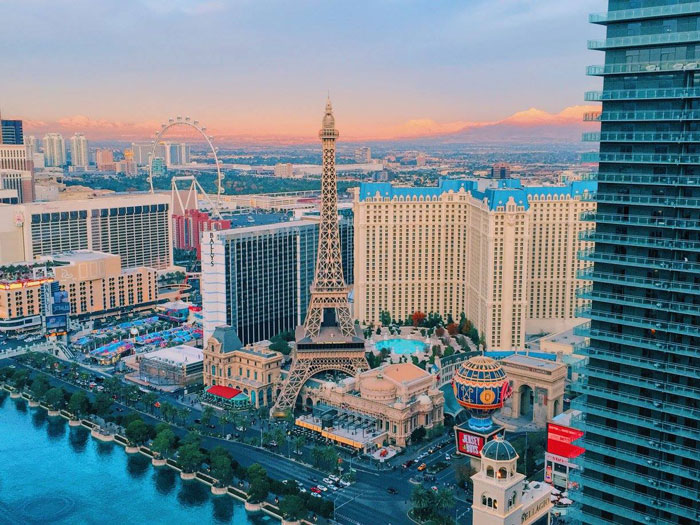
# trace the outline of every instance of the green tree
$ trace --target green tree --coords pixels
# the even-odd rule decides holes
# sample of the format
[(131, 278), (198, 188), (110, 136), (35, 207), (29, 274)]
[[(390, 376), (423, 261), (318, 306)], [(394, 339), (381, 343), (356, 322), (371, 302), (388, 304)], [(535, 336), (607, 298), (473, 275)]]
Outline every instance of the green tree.
[(100, 392), (96, 394), (96, 395), (94, 400), (92, 404), (92, 411), (97, 415), (101, 417), (105, 417), (110, 412), (113, 402), (112, 398), (108, 394), (104, 392)]
[(184, 445), (193, 445), (199, 449), (201, 442), (201, 436), (198, 432), (190, 431), (184, 437), (181, 442)]
[(301, 497), (297, 495), (287, 495), (280, 501), (279, 508), (283, 516), (286, 520), (295, 521), (306, 517), (308, 512)]
[(440, 488), (435, 495), (434, 500), (434, 508), (437, 514), (453, 507), (455, 503), (455, 499), (454, 494), (452, 490), (447, 488)]
[(141, 445), (148, 440), (150, 432), (148, 425), (142, 419), (137, 419), (128, 424), (125, 432), (126, 436), (132, 445)]
[(282, 353), (284, 355), (289, 355), (291, 351), (291, 348), (287, 341), (279, 334), (277, 334), (271, 338), (271, 343), (269, 347), (271, 350)]
[(69, 400), (68, 406), (68, 410), (78, 419), (82, 418), (88, 412), (89, 406), (89, 401), (84, 391), (78, 390), (72, 394)]
[(233, 478), (233, 471), (230, 454), (221, 447), (217, 447), (222, 451), (211, 455), (210, 460), (211, 475), (218, 481), (217, 486), (226, 486), (230, 484)]
[(49, 389), (50, 385), (47, 380), (43, 375), (39, 375), (31, 384), (31, 391), (36, 399), (41, 399)]
[(306, 444), (306, 439), (304, 436), (300, 435), (300, 436), (295, 437), (294, 441), (295, 451), (298, 453)]
[(45, 402), (51, 409), (58, 410), (62, 408), (65, 404), (64, 393), (63, 389), (59, 388), (52, 388), (45, 392), (44, 398)]
[(154, 406), (158, 398), (157, 394), (151, 392), (145, 393), (142, 398), (142, 401), (148, 413), (153, 413)]
[(28, 371), (24, 369), (19, 369), (14, 372), (11, 377), (10, 381), (11, 385), (15, 387), (18, 390), (22, 390), (27, 383), (29, 376)]
[(269, 492), (270, 483), (267, 479), (258, 478), (251, 482), (248, 492), (248, 500), (252, 503), (259, 503), (265, 500)]
[(215, 411), (213, 407), (209, 406), (205, 406), (200, 418), (201, 422), (203, 426), (209, 425), (215, 414)]
[(384, 310), (382, 310), (379, 315), (380, 321), (381, 324), (386, 327), (390, 326), (392, 324), (392, 320), (391, 315), (388, 311)]
[(250, 482), (257, 479), (267, 479), (267, 473), (265, 469), (259, 464), (255, 463), (250, 465), (246, 471), (247, 477)]
[(412, 444), (418, 443), (420, 442), (425, 438), (426, 434), (426, 430), (425, 428), (421, 426), (414, 429), (411, 434), (410, 439)]
[(151, 444), (151, 450), (156, 453), (162, 458), (167, 458), (174, 448), (176, 437), (173, 431), (169, 427), (161, 430)]
[(183, 471), (184, 472), (189, 473), (194, 472), (200, 468), (205, 458), (204, 456), (197, 446), (191, 443), (189, 443), (180, 447), (178, 451), (177, 460)]
[(432, 506), (434, 497), (432, 495), (430, 491), (421, 485), (414, 486), (411, 496), (412, 509), (416, 517), (420, 519), (424, 519), (428, 517), (432, 514)]

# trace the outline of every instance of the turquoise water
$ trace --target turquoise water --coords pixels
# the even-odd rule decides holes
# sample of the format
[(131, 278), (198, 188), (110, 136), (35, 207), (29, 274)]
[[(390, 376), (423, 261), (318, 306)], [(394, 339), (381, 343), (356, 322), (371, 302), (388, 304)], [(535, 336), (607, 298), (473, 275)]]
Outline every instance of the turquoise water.
[(62, 524), (111, 525), (171, 523), (176, 524), (216, 524), (255, 525), (279, 523), (268, 516), (248, 517), (241, 502), (229, 497), (212, 497), (208, 486), (195, 481), (182, 482), (177, 472), (169, 468), (155, 469), (143, 455), (127, 455), (121, 446), (97, 441), (83, 427), (71, 428), (63, 418), (48, 418), (43, 409), (29, 409), (25, 401), (11, 399), (6, 395), (0, 401), (0, 523), (16, 525)]
[(417, 351), (423, 351), (425, 348), (425, 344), (420, 341), (407, 339), (395, 338), (376, 342), (374, 347), (378, 350), (381, 350), (385, 348), (396, 354), (402, 355), (407, 354), (411, 354)]

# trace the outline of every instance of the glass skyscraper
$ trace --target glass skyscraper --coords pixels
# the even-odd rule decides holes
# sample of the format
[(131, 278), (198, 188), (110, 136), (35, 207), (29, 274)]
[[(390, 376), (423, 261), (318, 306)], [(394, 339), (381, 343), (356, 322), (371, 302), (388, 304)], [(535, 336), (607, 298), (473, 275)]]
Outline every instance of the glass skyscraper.
[(584, 412), (584, 419), (576, 424), (585, 431), (580, 490), (571, 494), (578, 506), (575, 513), (582, 523), (647, 524), (695, 524), (700, 518), (698, 491), (700, 480), (700, 361), (700, 143), (700, 2), (661, 0), (610, 0), (608, 13), (590, 15), (591, 22), (606, 26), (606, 40), (589, 42), (589, 48), (605, 51), (604, 65), (588, 67), (588, 74), (603, 77), (603, 91), (586, 93), (586, 101), (602, 101), (602, 112), (585, 116), (602, 124), (600, 133), (586, 133), (583, 140), (600, 141), (599, 153), (589, 155), (586, 160), (598, 162), (597, 212), (585, 214), (595, 225), (595, 231), (581, 233), (586, 239), (595, 241), (595, 248), (579, 255), (595, 265), (584, 273), (593, 285), (580, 293), (593, 303), (582, 315), (592, 320), (577, 331), (590, 339), (579, 351), (590, 358), (574, 387), (580, 394), (571, 404)]

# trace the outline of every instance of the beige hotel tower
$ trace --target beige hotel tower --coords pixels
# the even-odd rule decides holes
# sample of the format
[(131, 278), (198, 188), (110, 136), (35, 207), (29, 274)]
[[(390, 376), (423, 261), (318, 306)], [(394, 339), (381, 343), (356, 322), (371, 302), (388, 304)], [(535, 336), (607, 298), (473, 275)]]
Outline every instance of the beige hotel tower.
[(443, 317), (451, 314), (457, 321), (463, 312), (484, 337), (488, 349), (523, 349), (526, 333), (563, 330), (575, 323), (576, 309), (584, 303), (576, 297), (576, 289), (586, 283), (577, 279), (577, 272), (588, 266), (575, 255), (592, 243), (578, 239), (586, 224), (580, 220), (581, 213), (596, 206), (590, 199), (596, 183), (575, 181), (563, 187), (523, 187), (517, 179), (497, 181), (498, 186), (480, 191), (475, 180), (441, 180), (438, 187), (404, 188), (385, 183), (363, 183), (354, 193), (355, 262), (354, 291), (354, 317), (362, 322), (378, 324), (381, 311), (388, 311), (394, 319), (404, 320), (415, 311), (440, 313)]

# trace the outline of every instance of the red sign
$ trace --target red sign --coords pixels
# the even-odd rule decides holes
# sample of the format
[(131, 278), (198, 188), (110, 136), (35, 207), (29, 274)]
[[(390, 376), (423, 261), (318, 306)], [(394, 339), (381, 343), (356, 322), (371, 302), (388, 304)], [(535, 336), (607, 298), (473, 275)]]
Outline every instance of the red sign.
[(544, 482), (551, 483), (552, 479), (552, 467), (551, 465), (547, 465), (545, 472)]
[(576, 440), (584, 436), (584, 432), (580, 430), (551, 423), (548, 423), (547, 444), (547, 452), (554, 455), (569, 459), (574, 458), (585, 452), (584, 448), (571, 444)]
[(455, 429), (457, 438), (457, 448), (458, 452), (464, 454), (476, 457), (479, 457), (482, 449), (485, 443), (484, 437), (476, 434), (473, 434), (461, 429)]

